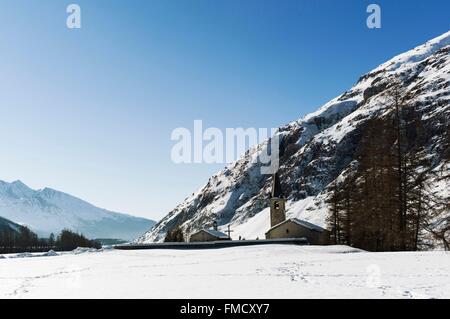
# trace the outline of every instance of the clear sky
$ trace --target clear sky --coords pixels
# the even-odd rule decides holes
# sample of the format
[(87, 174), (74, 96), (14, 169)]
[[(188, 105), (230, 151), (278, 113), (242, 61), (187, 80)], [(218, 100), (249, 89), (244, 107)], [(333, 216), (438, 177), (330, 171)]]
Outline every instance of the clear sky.
[[(192, 128), (194, 119), (202, 119), (205, 127), (276, 127), (299, 118), (351, 87), (361, 75), (394, 56), (449, 30), (450, 2), (446, 0), (425, 1), (301, 0), (152, 0), (145, 1), (87, 0), (0, 1), (0, 179), (7, 181), (20, 180), (34, 188), (52, 187), (82, 198), (100, 207), (155, 219), (161, 218), (187, 196), (205, 183), (210, 175), (221, 169), (224, 165), (190, 164), (173, 164), (170, 157), (172, 130), (177, 127)], [(366, 25), (366, 6), (371, 3), (380, 4), (382, 11), (382, 29), (369, 30)], [(70, 31), (66, 26), (66, 8), (72, 2), (81, 6), (82, 29)]]

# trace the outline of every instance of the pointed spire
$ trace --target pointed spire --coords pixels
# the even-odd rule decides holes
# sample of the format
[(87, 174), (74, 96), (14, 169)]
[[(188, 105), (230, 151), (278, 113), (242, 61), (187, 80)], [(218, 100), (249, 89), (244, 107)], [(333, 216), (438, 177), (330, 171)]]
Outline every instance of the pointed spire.
[(274, 174), (273, 173), (272, 180), (272, 194), (271, 192), (272, 198), (284, 198), (283, 192), (281, 186), (280, 178), (279, 177), (278, 172)]

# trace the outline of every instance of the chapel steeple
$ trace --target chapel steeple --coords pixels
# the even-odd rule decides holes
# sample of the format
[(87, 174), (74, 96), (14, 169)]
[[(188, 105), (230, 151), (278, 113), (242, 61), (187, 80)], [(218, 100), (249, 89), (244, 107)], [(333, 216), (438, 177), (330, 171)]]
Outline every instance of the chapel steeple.
[(278, 172), (272, 175), (272, 189), (270, 203), (270, 211), (271, 227), (272, 227), (286, 220), (285, 209), (285, 204), (286, 200), (285, 200)]

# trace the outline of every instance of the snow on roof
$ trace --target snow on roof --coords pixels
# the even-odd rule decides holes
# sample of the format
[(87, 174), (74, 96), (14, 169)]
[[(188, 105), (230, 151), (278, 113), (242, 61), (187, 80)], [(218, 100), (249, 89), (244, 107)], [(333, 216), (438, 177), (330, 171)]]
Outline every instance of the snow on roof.
[(297, 224), (316, 231), (323, 232), (325, 229), (317, 225), (311, 223), (304, 220), (296, 219), (298, 218), (294, 218), (290, 220)]
[(203, 231), (204, 231), (215, 237), (219, 238), (223, 238), (227, 239), (230, 237), (224, 233), (221, 232), (213, 229), (203, 229), (198, 232)]
[(314, 231), (322, 232), (326, 230), (319, 226), (303, 220), (301, 220), (297, 218), (290, 218), (292, 219), (288, 219), (270, 228), (269, 231), (287, 222), (292, 222), (296, 224)]

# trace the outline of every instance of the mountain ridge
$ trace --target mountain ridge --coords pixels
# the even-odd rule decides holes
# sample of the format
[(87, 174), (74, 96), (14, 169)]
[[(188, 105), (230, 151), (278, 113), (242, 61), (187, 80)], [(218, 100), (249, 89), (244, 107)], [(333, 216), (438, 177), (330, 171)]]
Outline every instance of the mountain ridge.
[[(436, 169), (441, 165), (444, 151), (448, 141), (445, 134), (449, 127), (450, 45), (450, 31), (449, 31), (413, 49), (398, 55), (360, 77), (353, 87), (325, 104), (316, 111), (280, 127), (277, 132), (283, 142), (283, 155), (281, 159), (280, 174), (283, 186), (289, 195), (287, 205), (287, 217), (298, 217), (321, 226), (325, 226), (327, 213), (325, 202), (328, 196), (327, 186), (351, 167), (364, 125), (369, 119), (381, 116), (387, 112), (383, 95), (393, 80), (400, 79), (404, 88), (418, 92), (424, 126), (432, 138), (432, 143), (427, 146)], [(270, 190), (269, 178), (259, 173), (260, 165), (252, 163), (251, 159), (261, 153), (268, 146), (266, 141), (250, 149), (238, 160), (212, 176), (204, 186), (188, 197), (144, 235), (138, 238), (135, 242), (142, 243), (162, 241), (167, 231), (179, 225), (187, 234), (199, 228), (212, 226), (213, 220), (217, 220), (223, 231), (229, 224), (234, 231), (232, 237), (261, 238), (269, 227), (268, 199)]]
[(0, 216), (19, 224), (27, 226), (41, 236), (47, 236), (51, 233), (58, 233), (65, 228), (82, 233), (91, 238), (117, 238), (130, 240), (144, 232), (147, 228), (152, 226), (155, 222), (148, 219), (111, 211), (97, 207), (75, 196), (47, 187), (42, 189), (34, 190), (19, 180), (14, 181), (10, 183), (0, 180)]

